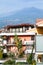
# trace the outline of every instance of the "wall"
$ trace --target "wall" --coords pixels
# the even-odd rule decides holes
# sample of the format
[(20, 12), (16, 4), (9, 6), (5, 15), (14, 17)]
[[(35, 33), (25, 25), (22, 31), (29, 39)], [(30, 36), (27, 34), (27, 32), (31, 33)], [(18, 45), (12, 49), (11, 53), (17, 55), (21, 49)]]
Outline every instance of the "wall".
[[(24, 44), (24, 41), (30, 41), (32, 36), (28, 35), (24, 36), (26, 35), (21, 35), (23, 36), (18, 36), (18, 38), (20, 38)], [(17, 48), (13, 46), (13, 47), (8, 48), (13, 52), (15, 53), (17, 50)], [(23, 46), (22, 50), (23, 48), (23, 52), (26, 48), (26, 46)], [(12, 37), (13, 40), (14, 38), (14, 36), (10, 36), (8, 40), (10, 39), (11, 40), (10, 38)]]
[(38, 27), (36, 28), (37, 30), (38, 35), (39, 34), (43, 34), (43, 27)]
[(22, 35), (24, 36), (18, 36), (18, 38), (19, 38), (23, 41), (30, 41), (31, 40), (31, 36), (25, 35), (27, 36)]
[(39, 52), (43, 52), (43, 35), (37, 35), (36, 38), (36, 51)]

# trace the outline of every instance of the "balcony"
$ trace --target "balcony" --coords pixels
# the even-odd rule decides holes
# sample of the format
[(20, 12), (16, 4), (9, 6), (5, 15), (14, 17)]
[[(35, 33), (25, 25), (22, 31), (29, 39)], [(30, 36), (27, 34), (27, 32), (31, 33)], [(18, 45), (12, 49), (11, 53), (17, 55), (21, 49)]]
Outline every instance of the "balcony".
[(35, 33), (33, 32), (23, 32), (19, 33), (21, 32), (17, 33), (18, 32), (14, 33), (15, 32), (12, 33), (8, 32), (10, 33), (3, 32), (5, 33), (0, 33), (0, 36), (4, 36), (4, 35), (8, 36), (12, 35), (10, 36), (14, 35), (13, 36), (16, 34), (17, 35), (35, 35)]
[[(26, 49), (25, 52), (25, 54), (33, 52), (32, 51), (32, 49)], [(35, 49), (34, 48), (33, 53), (35, 53)]]
[(23, 45), (33, 45), (35, 42), (31, 40), (32, 41), (24, 41)]
[(43, 63), (36, 63), (36, 65), (43, 65)]
[(35, 47), (34, 50), (32, 45), (30, 46), (31, 45), (27, 46), (26, 47), (25, 54), (30, 53), (32, 52), (32, 48), (33, 49), (33, 53), (35, 53)]
[(3, 40), (3, 42), (1, 42), (0, 46), (15, 46), (14, 41), (12, 39), (11, 42), (7, 41), (8, 40)]
[(15, 46), (15, 44), (6, 44), (6, 46)]

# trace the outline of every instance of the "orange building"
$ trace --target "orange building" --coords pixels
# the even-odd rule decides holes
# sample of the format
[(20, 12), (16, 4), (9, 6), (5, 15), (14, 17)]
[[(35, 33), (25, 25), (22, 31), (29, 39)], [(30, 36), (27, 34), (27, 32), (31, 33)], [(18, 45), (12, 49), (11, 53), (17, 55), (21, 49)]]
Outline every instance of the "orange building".
[[(0, 35), (3, 39), (4, 37), (3, 42), (4, 40), (3, 45), (6, 45), (8, 49), (9, 51), (10, 49), (10, 51), (15, 53), (17, 49), (17, 47), (15, 47), (14, 42), (14, 36), (17, 35), (19, 39), (20, 38), (22, 41), (23, 47), (23, 51), (26, 53), (24, 54), (31, 53), (32, 49), (32, 46), (34, 42), (34, 38), (35, 34), (33, 31), (33, 33), (27, 32), (25, 31), (30, 30), (34, 28), (34, 25), (32, 24), (20, 24), (18, 25), (9, 25), (5, 27), (4, 28), (2, 32), (1, 31)], [(7, 41), (7, 42), (6, 43), (6, 41)], [(35, 53), (35, 52), (34, 51), (34, 53)]]

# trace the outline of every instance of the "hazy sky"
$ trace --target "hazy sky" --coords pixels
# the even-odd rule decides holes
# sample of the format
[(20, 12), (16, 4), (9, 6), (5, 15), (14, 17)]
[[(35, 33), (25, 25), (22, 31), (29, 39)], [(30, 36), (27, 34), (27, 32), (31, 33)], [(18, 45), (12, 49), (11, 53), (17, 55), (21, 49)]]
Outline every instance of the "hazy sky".
[(15, 11), (13, 12), (15, 12), (24, 8), (31, 7), (35, 7), (41, 9), (43, 9), (43, 0), (0, 0), (0, 15), (3, 15), (8, 13), (9, 12)]

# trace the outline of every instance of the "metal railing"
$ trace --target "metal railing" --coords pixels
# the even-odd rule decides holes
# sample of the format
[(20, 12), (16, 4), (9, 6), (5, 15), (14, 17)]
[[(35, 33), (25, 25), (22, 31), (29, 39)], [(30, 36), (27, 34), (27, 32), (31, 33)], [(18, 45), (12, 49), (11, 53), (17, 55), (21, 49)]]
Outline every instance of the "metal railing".
[(43, 63), (36, 63), (36, 65), (43, 65)]

